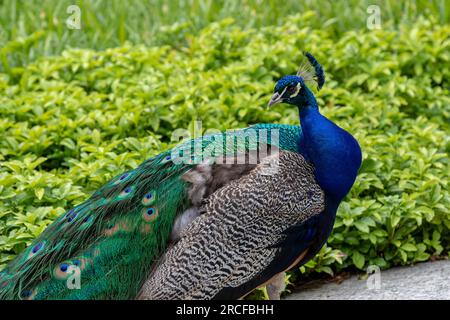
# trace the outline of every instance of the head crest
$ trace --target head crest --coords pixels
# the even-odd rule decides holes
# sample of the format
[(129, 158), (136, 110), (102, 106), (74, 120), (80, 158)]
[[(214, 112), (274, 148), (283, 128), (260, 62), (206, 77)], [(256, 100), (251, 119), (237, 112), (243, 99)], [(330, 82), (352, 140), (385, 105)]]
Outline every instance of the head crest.
[(325, 75), (322, 67), (314, 57), (311, 53), (305, 52), (304, 54), (309, 62), (303, 61), (297, 73), (298, 76), (302, 77), (305, 82), (315, 82), (317, 85), (317, 89), (320, 90), (325, 82)]

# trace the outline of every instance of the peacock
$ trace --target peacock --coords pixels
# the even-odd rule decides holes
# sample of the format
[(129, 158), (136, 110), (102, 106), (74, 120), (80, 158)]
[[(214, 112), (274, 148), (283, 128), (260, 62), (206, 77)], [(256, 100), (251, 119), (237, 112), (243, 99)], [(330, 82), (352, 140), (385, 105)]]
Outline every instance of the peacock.
[[(284, 76), (277, 83), (268, 107), (282, 102), (298, 107), (302, 129), (290, 141), (295, 145), (293, 149), (282, 143), (279, 148), (265, 157), (249, 170), (244, 170), (219, 189), (212, 190), (208, 181), (215, 179), (217, 167), (206, 164), (193, 169), (188, 175), (195, 176), (192, 186), (197, 190), (205, 189), (206, 197), (197, 209), (198, 214), (184, 229), (179, 231), (179, 240), (168, 249), (163, 258), (154, 268), (139, 294), (139, 299), (241, 299), (256, 288), (266, 284), (269, 299), (279, 299), (284, 286), (284, 272), (295, 266), (302, 265), (314, 257), (325, 243), (331, 232), (339, 204), (354, 184), (362, 159), (361, 149), (353, 136), (319, 113), (317, 101), (305, 82), (312, 79), (311, 74), (301, 74)], [(305, 53), (315, 71), (314, 76), (320, 89), (325, 79), (322, 67), (312, 55)]]
[(99, 189), (87, 200), (59, 217), (0, 273), (0, 299), (180, 299), (240, 298), (255, 288), (267, 283), (271, 298), (279, 298), (281, 274), (291, 267), (305, 263), (317, 253), (326, 241), (331, 231), (338, 206), (353, 184), (361, 161), (361, 151), (357, 142), (351, 135), (320, 114), (314, 94), (306, 85), (312, 83), (320, 89), (326, 81), (322, 67), (311, 54), (305, 53), (308, 62), (294, 75), (285, 76), (278, 81), (269, 106), (282, 102), (297, 106), (300, 113), (301, 126), (276, 124), (256, 124), (247, 128), (210, 135), (187, 141), (144, 162), (136, 168), (118, 175)]

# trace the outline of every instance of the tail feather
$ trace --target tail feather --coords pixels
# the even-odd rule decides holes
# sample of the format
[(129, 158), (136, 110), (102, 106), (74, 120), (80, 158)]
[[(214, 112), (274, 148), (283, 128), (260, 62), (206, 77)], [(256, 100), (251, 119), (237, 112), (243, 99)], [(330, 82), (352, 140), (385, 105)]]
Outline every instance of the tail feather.
[[(190, 168), (185, 165), (174, 165), (163, 160), (169, 153), (164, 153), (133, 170), (118, 176), (101, 188), (88, 200), (67, 212), (50, 225), (33, 244), (8, 265), (0, 277), (0, 299), (20, 299), (24, 298), (43, 299), (59, 299), (69, 297), (76, 297), (80, 299), (100, 298), (105, 299), (111, 298), (122, 299), (133, 298), (136, 294), (140, 283), (139, 278), (144, 277), (149, 265), (164, 249), (167, 237), (170, 233), (172, 221), (179, 212), (183, 210), (186, 186), (185, 182), (176, 178)], [(80, 270), (80, 288), (75, 290), (68, 281), (72, 281), (77, 269)], [(170, 201), (144, 201), (151, 193), (159, 195), (159, 199), (170, 199)], [(117, 281), (125, 275), (133, 275), (127, 282)], [(158, 211), (164, 214), (149, 218), (151, 214), (157, 215)], [(129, 272), (131, 267), (138, 271)]]

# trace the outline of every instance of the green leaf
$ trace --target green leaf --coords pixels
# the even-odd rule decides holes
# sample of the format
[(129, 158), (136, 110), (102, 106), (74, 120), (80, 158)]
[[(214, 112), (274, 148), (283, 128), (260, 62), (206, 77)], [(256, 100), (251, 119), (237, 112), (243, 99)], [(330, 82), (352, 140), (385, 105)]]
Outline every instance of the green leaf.
[(354, 251), (352, 254), (352, 260), (354, 264), (357, 268), (361, 269), (363, 268), (365, 263), (365, 259), (364, 256), (357, 251)]
[(334, 275), (333, 270), (328, 266), (321, 266), (315, 270), (317, 270), (317, 272), (324, 272), (332, 276)]
[(35, 189), (35, 194), (38, 199), (41, 200), (45, 192), (46, 191), (42, 188), (38, 188), (40, 189)]
[(417, 249), (415, 245), (408, 243), (404, 243), (406, 244), (401, 245), (401, 249), (408, 252), (417, 251)]
[(354, 224), (357, 228), (359, 230), (362, 232), (367, 233), (369, 233), (370, 229), (369, 231), (369, 227), (366, 223), (359, 221), (355, 221)]

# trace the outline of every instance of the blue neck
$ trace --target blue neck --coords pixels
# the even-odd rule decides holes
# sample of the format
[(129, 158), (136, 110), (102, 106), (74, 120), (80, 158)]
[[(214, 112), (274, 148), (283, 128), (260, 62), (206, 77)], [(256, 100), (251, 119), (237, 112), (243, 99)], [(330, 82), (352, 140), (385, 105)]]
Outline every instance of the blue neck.
[(302, 95), (292, 102), (299, 108), (300, 119), (302, 130), (302, 134), (298, 142), (300, 153), (315, 166), (315, 175), (318, 183), (324, 191), (327, 197), (337, 206), (340, 202), (350, 190), (356, 178), (357, 172), (361, 163), (361, 150), (356, 140), (347, 132), (320, 114), (314, 94), (308, 88), (304, 88)]

